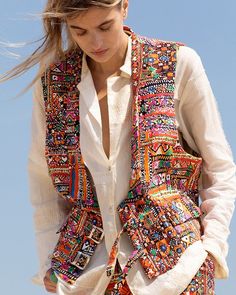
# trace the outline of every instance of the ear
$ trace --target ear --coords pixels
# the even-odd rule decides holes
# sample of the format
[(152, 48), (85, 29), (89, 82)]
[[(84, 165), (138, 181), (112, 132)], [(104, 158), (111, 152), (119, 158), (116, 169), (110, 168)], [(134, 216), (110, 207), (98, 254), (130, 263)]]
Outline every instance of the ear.
[(123, 0), (123, 5), (122, 3), (123, 7), (122, 5), (123, 14), (123, 18), (126, 19), (128, 15), (128, 11), (129, 1), (127, 0)]

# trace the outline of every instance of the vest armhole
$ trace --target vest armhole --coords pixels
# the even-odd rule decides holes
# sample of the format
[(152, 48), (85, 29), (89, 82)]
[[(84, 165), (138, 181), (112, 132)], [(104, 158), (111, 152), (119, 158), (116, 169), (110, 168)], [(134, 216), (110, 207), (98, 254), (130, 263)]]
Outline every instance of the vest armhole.
[(189, 146), (187, 142), (184, 138), (182, 132), (178, 130), (179, 143), (180, 143), (185, 152), (192, 155), (197, 157), (201, 157), (199, 153), (198, 153)]

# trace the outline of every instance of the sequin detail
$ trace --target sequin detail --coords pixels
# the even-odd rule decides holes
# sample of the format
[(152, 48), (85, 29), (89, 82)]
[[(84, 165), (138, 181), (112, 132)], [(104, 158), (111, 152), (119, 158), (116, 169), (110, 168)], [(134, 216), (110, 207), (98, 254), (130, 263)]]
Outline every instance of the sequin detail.
[[(215, 295), (215, 268), (213, 260), (210, 254), (207, 257), (189, 284), (186, 288), (180, 295)], [(118, 260), (115, 269), (115, 271), (109, 284), (104, 294), (105, 295), (122, 295), (120, 294), (128, 295), (132, 295), (128, 285), (126, 279), (120, 280), (122, 271), (119, 265)]]
[(214, 262), (211, 256), (212, 255), (208, 255), (206, 259), (200, 268), (187, 287), (180, 295), (214, 295), (215, 293), (215, 267)]
[(52, 268), (55, 270), (62, 279), (71, 284), (77, 279), (88, 264), (92, 255), (94, 254), (97, 246), (103, 238), (104, 234), (102, 227), (102, 220), (100, 215), (90, 210), (84, 210), (78, 206), (74, 206), (65, 222), (57, 232), (60, 233), (60, 237), (54, 250), (51, 261)]
[(105, 295), (132, 295), (132, 294), (127, 283), (126, 279), (120, 279), (121, 277), (122, 271), (118, 261), (116, 262), (115, 271), (107, 288), (104, 294)]

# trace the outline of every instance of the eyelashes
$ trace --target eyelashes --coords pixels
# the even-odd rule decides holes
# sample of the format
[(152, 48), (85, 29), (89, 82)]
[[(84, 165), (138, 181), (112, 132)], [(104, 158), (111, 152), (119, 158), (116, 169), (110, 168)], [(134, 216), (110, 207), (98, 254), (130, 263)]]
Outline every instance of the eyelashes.
[[(110, 30), (111, 28), (111, 26), (105, 28), (101, 28), (99, 29), (103, 32), (106, 32)], [(76, 35), (80, 37), (86, 35), (87, 31), (84, 31), (80, 33), (76, 33)]]

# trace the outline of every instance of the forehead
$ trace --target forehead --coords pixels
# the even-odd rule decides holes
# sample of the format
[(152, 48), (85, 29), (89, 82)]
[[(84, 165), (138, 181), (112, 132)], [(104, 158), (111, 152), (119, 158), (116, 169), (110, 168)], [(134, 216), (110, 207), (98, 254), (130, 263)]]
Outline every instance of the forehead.
[(119, 16), (120, 10), (115, 7), (108, 8), (102, 7), (98, 7), (95, 6), (91, 7), (86, 10), (78, 12), (76, 16), (69, 18), (66, 19), (67, 24), (71, 26), (72, 25), (73, 27), (73, 25), (85, 28), (90, 27), (95, 27), (108, 20), (112, 20), (117, 18)]

